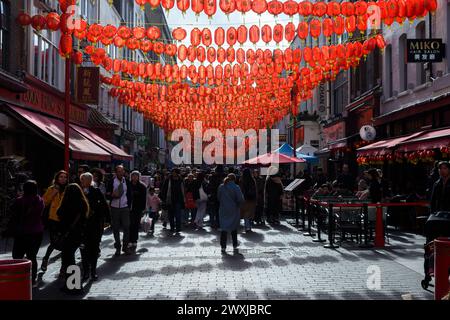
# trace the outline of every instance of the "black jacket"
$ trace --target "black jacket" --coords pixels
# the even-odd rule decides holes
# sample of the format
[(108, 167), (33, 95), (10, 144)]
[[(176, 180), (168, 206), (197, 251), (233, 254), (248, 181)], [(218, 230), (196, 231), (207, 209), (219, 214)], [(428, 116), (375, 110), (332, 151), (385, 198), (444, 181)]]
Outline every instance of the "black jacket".
[(87, 195), (86, 196), (88, 200), (90, 208), (90, 212), (85, 224), (85, 227), (83, 236), (84, 242), (93, 242), (97, 243), (101, 241), (101, 238), (103, 234), (105, 220), (110, 220), (110, 212), (109, 207), (104, 196), (101, 191), (97, 188), (91, 186)]
[(431, 197), (431, 211), (432, 213), (440, 211), (450, 211), (450, 178), (448, 179), (446, 184), (444, 185), (442, 177), (434, 184)]
[(382, 187), (380, 183), (376, 180), (372, 180), (370, 183), (369, 190), (370, 199), (372, 203), (374, 203), (381, 202), (382, 198), (383, 198)]
[(194, 200), (196, 200), (200, 199), (200, 187), (203, 186), (203, 189), (206, 194), (208, 194), (208, 182), (205, 180), (202, 181), (202, 182), (196, 179), (194, 182), (194, 190), (193, 192)]
[(210, 200), (215, 203), (218, 203), (219, 201), (217, 197), (218, 188), (223, 182), (226, 176), (225, 174), (221, 173), (214, 173), (211, 177), (209, 181), (208, 188), (208, 192), (206, 193), (210, 194)]
[[(169, 207), (176, 203), (180, 204), (183, 209), (184, 207), (184, 196), (183, 185), (183, 181), (180, 177), (178, 180), (174, 180), (171, 178), (167, 178), (169, 179), (166, 179), (161, 190), (160, 198), (164, 204), (165, 206)], [(168, 191), (169, 181), (171, 185), (171, 199), (170, 203), (167, 203), (168, 197)]]
[[(128, 207), (131, 211), (133, 200), (133, 195), (132, 190), (131, 183), (129, 180), (125, 179), (127, 188), (127, 195), (126, 193), (127, 199)], [(110, 179), (110, 180), (106, 186), (106, 198), (109, 200), (113, 200), (112, 197), (114, 183), (115, 177), (112, 179)]]
[(269, 210), (281, 210), (281, 198), (280, 198), (283, 194), (284, 190), (283, 189), (283, 184), (274, 182), (272, 178), (268, 178), (266, 181), (265, 186), (265, 207)]
[(146, 208), (147, 192), (146, 186), (140, 181), (135, 185), (132, 183), (130, 183), (132, 194), (133, 199), (131, 211), (139, 213), (142, 213), (145, 209)]

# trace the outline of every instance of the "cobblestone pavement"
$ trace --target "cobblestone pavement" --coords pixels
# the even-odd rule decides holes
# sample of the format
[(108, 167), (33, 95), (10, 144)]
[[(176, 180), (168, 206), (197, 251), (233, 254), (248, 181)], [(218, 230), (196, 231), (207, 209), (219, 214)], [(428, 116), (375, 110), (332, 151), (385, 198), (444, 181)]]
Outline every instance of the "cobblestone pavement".
[[(113, 239), (110, 232), (106, 232), (103, 239), (101, 256), (98, 269), (100, 279), (93, 283), (85, 283), (83, 296), (69, 296), (58, 291), (62, 284), (57, 278), (60, 266), (59, 252), (54, 252), (46, 274), (40, 274), (41, 281), (33, 293), (33, 299), (232, 299), (394, 299), (401, 299), (408, 295), (414, 299), (433, 299), (433, 295), (421, 288), (423, 257), (423, 237), (400, 233), (392, 234), (387, 249), (380, 250), (359, 248), (356, 244), (348, 243), (337, 249), (325, 249), (321, 243), (314, 243), (310, 237), (306, 237), (284, 220), (281, 225), (255, 228), (251, 234), (240, 233), (238, 237), (240, 242), (239, 254), (233, 255), (231, 245), (227, 248), (229, 255), (221, 256), (219, 244), (219, 233), (207, 227), (205, 232), (187, 229), (178, 236), (169, 235), (158, 223), (154, 237), (146, 237), (142, 232), (136, 254), (114, 257)], [(373, 275), (374, 270), (380, 270), (380, 288), (374, 288)], [(39, 264), (46, 248), (42, 246), (39, 255)], [(0, 259), (10, 258), (10, 254), (3, 252)]]

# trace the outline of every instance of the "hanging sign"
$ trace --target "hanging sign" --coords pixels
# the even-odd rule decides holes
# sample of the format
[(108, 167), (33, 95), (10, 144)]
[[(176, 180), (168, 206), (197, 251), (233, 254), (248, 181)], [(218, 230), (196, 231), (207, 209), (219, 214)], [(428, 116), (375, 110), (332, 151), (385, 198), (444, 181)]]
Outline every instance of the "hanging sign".
[(100, 73), (98, 67), (78, 67), (77, 71), (76, 94), (77, 103), (98, 105), (99, 101), (99, 93)]
[(407, 62), (410, 63), (438, 62), (442, 62), (442, 61), (445, 56), (445, 44), (442, 43), (442, 39), (407, 39)]

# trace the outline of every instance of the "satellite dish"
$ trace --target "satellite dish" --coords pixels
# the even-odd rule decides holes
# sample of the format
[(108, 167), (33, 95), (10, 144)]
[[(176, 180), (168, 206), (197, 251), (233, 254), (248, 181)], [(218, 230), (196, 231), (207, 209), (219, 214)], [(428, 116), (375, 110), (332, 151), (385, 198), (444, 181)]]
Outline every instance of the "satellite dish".
[(360, 130), (360, 135), (363, 140), (367, 141), (371, 141), (375, 139), (376, 135), (376, 131), (374, 127), (370, 125), (364, 125), (366, 126), (362, 126)]

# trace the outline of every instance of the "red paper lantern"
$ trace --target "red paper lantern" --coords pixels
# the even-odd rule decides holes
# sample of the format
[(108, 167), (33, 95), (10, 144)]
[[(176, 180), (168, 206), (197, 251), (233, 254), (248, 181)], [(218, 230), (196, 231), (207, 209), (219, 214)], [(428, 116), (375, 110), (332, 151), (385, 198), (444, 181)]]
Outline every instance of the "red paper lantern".
[(212, 64), (213, 63), (215, 62), (216, 58), (216, 49), (213, 47), (209, 47), (211, 48), (208, 48), (207, 52), (207, 56), (208, 62)]
[(235, 11), (236, 7), (236, 3), (235, 0), (220, 0), (219, 5), (222, 11), (223, 12), (228, 15), (229, 14)]
[(308, 23), (304, 21), (300, 22), (297, 29), (297, 33), (300, 39), (305, 40), (307, 38), (308, 34)]
[(198, 62), (199, 60), (202, 64), (206, 59), (206, 52), (204, 47), (198, 47), (197, 50), (197, 56)]
[(348, 17), (355, 14), (355, 8), (353, 4), (354, 3), (348, 2), (342, 2), (341, 5), (341, 12), (343, 15)]
[(82, 52), (78, 51), (74, 51), (71, 56), (72, 61), (77, 65), (81, 65), (83, 61), (83, 56)]
[(188, 1), (190, 0), (177, 0), (177, 8), (184, 13), (189, 9), (190, 2)]
[(356, 19), (354, 15), (345, 18), (345, 28), (350, 35), (356, 30)]
[(226, 57), (226, 52), (224, 48), (220, 47), (217, 50), (217, 60), (221, 65), (224, 61), (225, 63)]
[(49, 30), (55, 31), (59, 29), (60, 25), (60, 16), (55, 12), (50, 12), (46, 17), (46, 24)]
[(117, 37), (114, 38), (114, 45), (119, 48), (121, 48), (126, 45), (126, 40), (122, 38), (117, 36)]
[(327, 12), (328, 16), (332, 17), (337, 16), (341, 13), (341, 8), (339, 3), (332, 1), (333, 2), (328, 2), (327, 7)]
[(126, 41), (126, 46), (131, 50), (136, 50), (139, 46), (139, 42), (138, 40), (134, 38), (131, 38)]
[(207, 47), (211, 46), (212, 42), (212, 35), (210, 30), (208, 29), (210, 28), (204, 28), (202, 31), (202, 43)]
[(227, 42), (229, 46), (233, 46), (236, 43), (237, 39), (237, 31), (234, 27), (230, 27), (227, 31)]
[(243, 64), (245, 61), (245, 51), (241, 48), (239, 48), (236, 53), (236, 60), (239, 64)]
[(354, 13), (357, 15), (365, 15), (367, 12), (368, 7), (368, 3), (364, 1), (358, 1), (354, 3)]
[(224, 44), (225, 38), (225, 32), (223, 28), (221, 27), (220, 27), (215, 30), (214, 37), (215, 44), (220, 47), (221, 46)]
[(242, 13), (245, 13), (251, 10), (251, 0), (236, 0), (236, 10)]
[(198, 15), (204, 10), (204, 0), (191, 0), (191, 7), (194, 12)]
[(165, 53), (170, 56), (175, 56), (177, 52), (177, 48), (176, 45), (172, 44), (167, 44), (165, 47)]
[(191, 44), (194, 46), (198, 46), (200, 44), (201, 40), (202, 32), (197, 28), (193, 28), (190, 35)]
[(46, 24), (46, 19), (41, 15), (36, 15), (31, 18), (31, 24), (34, 29), (38, 31), (39, 31), (45, 28)]
[(233, 63), (235, 59), (235, 51), (233, 47), (229, 47), (226, 52), (227, 57), (227, 61), (230, 63)]
[(180, 41), (184, 40), (185, 39), (187, 35), (186, 30), (180, 27), (178, 27), (172, 31), (172, 35), (175, 40)]
[(179, 60), (183, 62), (185, 59), (186, 61), (187, 53), (187, 49), (185, 45), (181, 45), (178, 47), (178, 51), (177, 55)]
[(161, 0), (161, 4), (164, 9), (169, 10), (173, 8), (175, 3), (175, 0)]
[(242, 25), (238, 27), (237, 32), (237, 41), (242, 45), (247, 41), (247, 37), (248, 33), (247, 27), (244, 25)]
[(18, 15), (16, 20), (19, 25), (23, 26), (27, 26), (31, 24), (32, 20), (31, 16), (23, 12)]
[(73, 43), (72, 36), (68, 34), (62, 34), (60, 40), (59, 48), (59, 52), (61, 56), (66, 58), (69, 57), (73, 50)]
[(342, 35), (344, 32), (345, 26), (345, 22), (343, 17), (339, 16), (337, 16), (334, 21), (333, 28), (334, 33), (338, 35)]
[(67, 12), (70, 6), (72, 6), (76, 5), (76, 0), (59, 0), (59, 4), (60, 8), (63, 13), (69, 13)]
[(326, 37), (331, 37), (331, 36), (333, 33), (333, 21), (330, 19), (332, 18), (325, 18), (322, 23), (323, 31), (323, 35)]
[(217, 7), (216, 0), (204, 0), (204, 10), (205, 14), (207, 14), (210, 19), (216, 12), (217, 10)]
[(187, 53), (187, 57), (190, 62), (194, 62), (196, 60), (197, 56), (197, 52), (196, 47), (191, 45), (191, 46), (188, 47)]
[(153, 43), (149, 40), (141, 40), (139, 46), (142, 51), (147, 53), (153, 49)]
[(287, 0), (283, 5), (283, 11), (286, 15), (291, 16), (298, 13), (298, 3), (292, 0)]
[(313, 5), (311, 2), (307, 1), (302, 1), (304, 2), (299, 3), (299, 7), (298, 10), (299, 14), (306, 17), (311, 15), (313, 11)]
[(124, 26), (120, 26), (117, 31), (118, 36), (123, 39), (128, 39), (132, 36), (132, 32), (131, 31), (128, 27)]
[(324, 2), (316, 2), (313, 6), (313, 15), (320, 17), (324, 16), (327, 12), (327, 10), (328, 8), (326, 3)]
[(284, 30), (282, 25), (280, 24), (276, 24), (273, 30), (273, 37), (274, 41), (278, 44), (279, 43), (283, 40), (283, 32)]
[(264, 25), (261, 30), (261, 37), (263, 41), (267, 44), (271, 41), (272, 41), (272, 30), (270, 26), (268, 25)]
[(266, 11), (267, 9), (267, 4), (266, 0), (253, 0), (251, 4), (252, 6), (252, 10), (259, 15), (260, 15)]
[(155, 42), (153, 45), (153, 50), (157, 55), (161, 55), (165, 51), (165, 47), (163, 43), (159, 42)]
[(290, 22), (286, 25), (285, 30), (285, 39), (289, 42), (293, 41), (294, 37), (295, 39), (296, 28), (294, 24), (295, 23)]
[(254, 25), (251, 28), (250, 26), (249, 34), (249, 38), (252, 43), (255, 44), (260, 40), (260, 31), (258, 26)]
[(435, 12), (437, 8), (438, 4), (437, 6), (437, 0), (424, 0), (424, 4), (426, 9), (431, 12)]
[(268, 5), (267, 11), (273, 15), (276, 16), (283, 12), (283, 3), (282, 3), (277, 0), (273, 0), (269, 2)]

